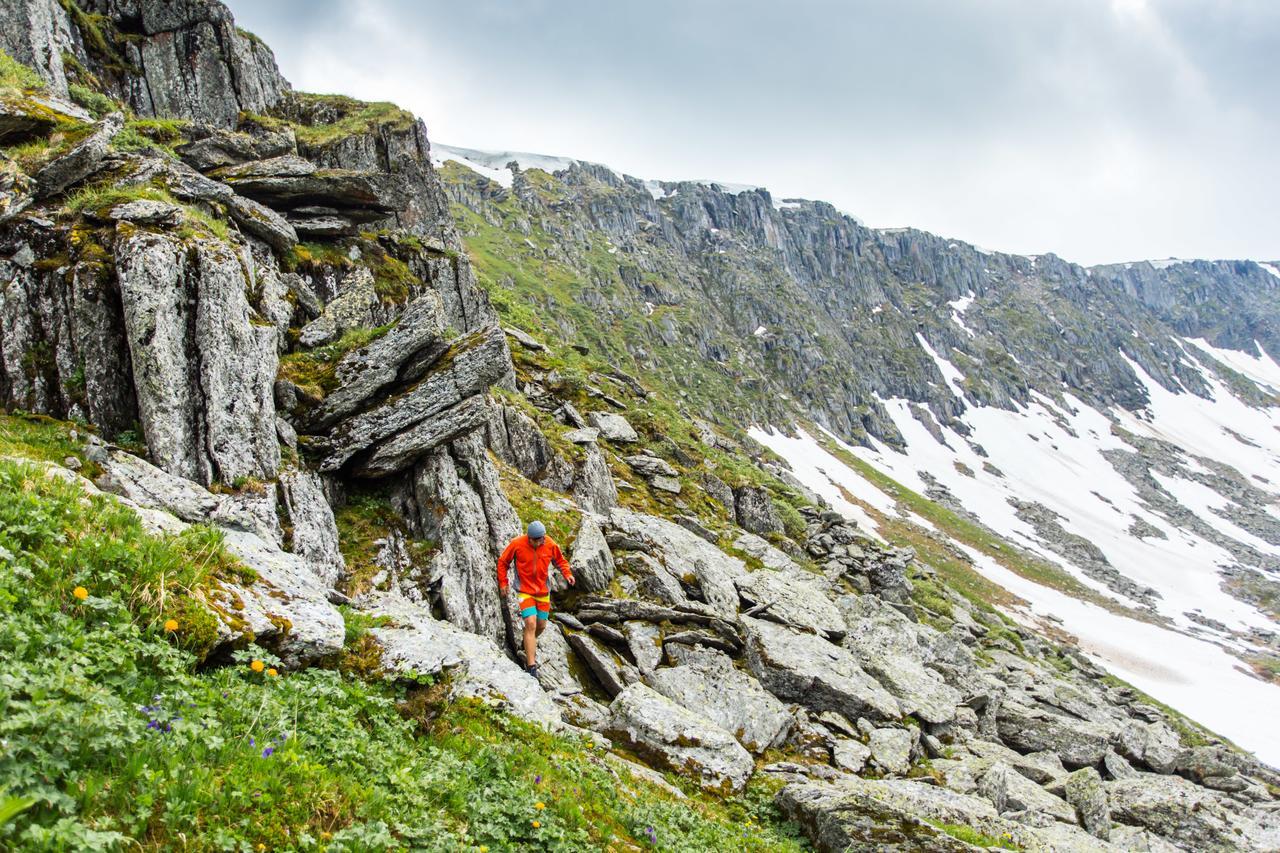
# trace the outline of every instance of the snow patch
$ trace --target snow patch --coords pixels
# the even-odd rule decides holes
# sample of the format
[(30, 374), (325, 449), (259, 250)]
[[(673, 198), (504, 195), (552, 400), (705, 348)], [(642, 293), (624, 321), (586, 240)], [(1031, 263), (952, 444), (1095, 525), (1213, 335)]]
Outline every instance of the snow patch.
[(1214, 347), (1203, 338), (1189, 338), (1184, 340), (1225, 365), (1242, 374), (1254, 382), (1268, 387), (1274, 393), (1280, 392), (1280, 366), (1263, 348), (1259, 342), (1254, 341), (1256, 355), (1240, 351)]

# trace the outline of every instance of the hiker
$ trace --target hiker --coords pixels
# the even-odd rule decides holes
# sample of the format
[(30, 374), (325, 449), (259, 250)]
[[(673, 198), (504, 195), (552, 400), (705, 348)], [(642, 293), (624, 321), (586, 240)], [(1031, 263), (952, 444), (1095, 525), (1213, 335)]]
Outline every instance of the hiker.
[(544, 631), (550, 608), (550, 591), (548, 585), (548, 568), (553, 561), (571, 587), (576, 583), (569, 565), (557, 543), (547, 536), (544, 524), (536, 520), (528, 524), (527, 533), (512, 540), (499, 557), (497, 571), (500, 594), (505, 602), (508, 590), (508, 566), (514, 557), (516, 568), (516, 587), (520, 596), (519, 603), (520, 615), (523, 621), (523, 644), (525, 652), (525, 670), (537, 678), (536, 647), (537, 637)]

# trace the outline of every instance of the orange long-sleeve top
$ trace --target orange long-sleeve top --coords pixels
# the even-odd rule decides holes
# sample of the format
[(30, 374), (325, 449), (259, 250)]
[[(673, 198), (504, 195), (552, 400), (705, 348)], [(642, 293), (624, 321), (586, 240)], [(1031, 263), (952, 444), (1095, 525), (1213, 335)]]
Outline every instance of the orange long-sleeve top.
[(498, 559), (497, 570), (499, 588), (505, 590), (508, 584), (508, 566), (514, 558), (519, 592), (540, 596), (549, 594), (548, 581), (548, 570), (551, 563), (555, 563), (567, 581), (573, 579), (572, 571), (558, 544), (548, 536), (539, 547), (535, 548), (530, 542), (528, 535), (521, 535), (510, 542)]

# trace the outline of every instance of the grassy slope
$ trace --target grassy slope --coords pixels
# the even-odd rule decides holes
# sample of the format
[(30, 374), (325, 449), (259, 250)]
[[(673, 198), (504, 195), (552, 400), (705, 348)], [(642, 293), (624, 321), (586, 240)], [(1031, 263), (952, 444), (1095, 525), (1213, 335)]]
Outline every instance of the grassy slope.
[[(360, 679), (347, 664), (295, 672), (254, 672), (251, 660), (277, 663), (261, 650), (239, 652), (232, 667), (198, 669), (209, 613), (198, 601), (198, 591), (235, 567), (213, 534), (149, 537), (132, 514), (105, 497), (85, 500), (79, 487), (48, 477), (34, 464), (0, 460), (0, 709), (0, 793), (34, 799), (36, 805), (0, 829), (0, 847), (35, 849), (121, 848), (166, 849), (398, 849), (410, 846), (460, 851), (534, 844), (561, 849), (799, 849), (771, 807), (771, 790), (760, 782), (740, 799), (724, 801), (695, 794), (682, 802), (646, 782), (616, 778), (588, 743), (557, 736), (474, 704), (444, 702), (440, 687)], [(2, 417), (3, 454), (61, 458), (75, 449), (62, 423)], [(362, 647), (357, 624), (349, 634), (353, 655)]]

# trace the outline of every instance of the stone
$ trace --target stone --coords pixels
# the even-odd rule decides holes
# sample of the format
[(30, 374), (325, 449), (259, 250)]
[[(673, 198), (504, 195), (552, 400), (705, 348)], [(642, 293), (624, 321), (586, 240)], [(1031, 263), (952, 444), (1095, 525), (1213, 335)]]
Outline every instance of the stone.
[(1067, 767), (1079, 767), (1096, 764), (1101, 761), (1108, 748), (1115, 729), (1110, 725), (1075, 719), (1043, 709), (1035, 709), (1028, 706), (1006, 701), (1001, 705), (997, 717), (999, 736), (1005, 744), (1024, 752), (1046, 750), (1056, 753)]
[(575, 444), (592, 444), (596, 442), (600, 434), (599, 430), (593, 427), (584, 427), (566, 431), (562, 437), (566, 440)]
[(1065, 782), (1065, 793), (1067, 802), (1073, 807), (1082, 826), (1091, 834), (1103, 840), (1109, 840), (1111, 825), (1111, 820), (1107, 794), (1102, 780), (1096, 769), (1087, 766), (1067, 776)]
[(692, 516), (681, 514), (674, 516), (674, 521), (682, 527), (710, 543), (714, 544), (718, 544), (718, 537), (715, 532), (706, 527), (696, 518)]
[(1003, 762), (1031, 781), (1043, 785), (1066, 776), (1067, 771), (1055, 752), (1043, 752), (1024, 755), (1001, 744), (976, 738), (965, 742), (964, 746), (970, 752), (982, 758), (988, 765), (995, 762)]
[(1112, 780), (1116, 780), (1135, 777), (1139, 774), (1126, 759), (1110, 749), (1104, 756), (1103, 765)]
[(576, 578), (576, 588), (584, 592), (597, 592), (607, 590), (613, 578), (615, 569), (613, 556), (598, 522), (590, 514), (584, 514), (579, 524), (569, 556), (569, 560)]
[(138, 224), (171, 227), (177, 224), (182, 216), (182, 209), (176, 205), (148, 199), (142, 199), (118, 205), (109, 210), (110, 219), (132, 222)]
[(803, 570), (793, 559), (758, 535), (744, 531), (740, 533), (733, 542), (733, 546), (761, 562), (764, 567), (771, 570), (795, 574)]
[(299, 334), (299, 344), (306, 348), (312, 348), (333, 342), (350, 330), (374, 326), (375, 311), (380, 304), (372, 275), (366, 267), (357, 267), (344, 277), (339, 296), (326, 305), (320, 317), (305, 326)]
[(652, 623), (643, 621), (630, 621), (623, 624), (623, 630), (631, 656), (642, 675), (648, 675), (662, 662), (663, 654), (662, 633), (660, 628)]
[(645, 677), (645, 682), (658, 692), (680, 705), (710, 720), (732, 734), (748, 751), (758, 754), (776, 743), (785, 733), (791, 719), (784, 705), (762, 688), (757, 680), (735, 668), (728, 655), (712, 650), (706, 649), (684, 657), (679, 666), (657, 668)]
[(639, 436), (627, 420), (621, 415), (605, 411), (593, 411), (586, 413), (587, 422), (599, 431), (599, 436), (614, 443), (633, 443), (639, 441)]
[(36, 196), (42, 198), (60, 193), (98, 171), (107, 155), (111, 141), (123, 128), (124, 116), (119, 112), (113, 112), (97, 122), (92, 132), (68, 151), (45, 165), (33, 176)]
[(639, 475), (648, 479), (660, 476), (674, 477), (678, 476), (678, 471), (667, 462), (659, 457), (642, 454), (624, 457), (624, 461)]
[(894, 720), (900, 717), (899, 705), (892, 695), (862, 669), (855, 657), (847, 650), (817, 636), (745, 616), (742, 620), (747, 636), (744, 658), (748, 668), (764, 687), (780, 699), (797, 702), (814, 711), (832, 710), (851, 718), (866, 716), (880, 720)]
[(247, 283), (241, 259), (223, 242), (196, 240), (192, 246), (170, 235), (139, 231), (120, 238), (115, 245), (116, 267), (140, 416), (150, 454), (164, 470), (205, 484), (251, 477), (274, 479), (281, 458), (275, 431), (274, 386), (278, 362), (274, 327), (255, 325), (246, 295)]
[(745, 608), (762, 607), (767, 608), (759, 613), (760, 617), (811, 632), (837, 642), (845, 636), (845, 623), (839, 610), (826, 595), (824, 580), (797, 568), (791, 571), (755, 570), (735, 579), (735, 585)]
[(1001, 815), (1008, 812), (1038, 812), (1065, 823), (1077, 823), (1075, 811), (1067, 802), (1034, 783), (1003, 761), (996, 761), (978, 779), (978, 792), (991, 801)]
[(832, 763), (841, 770), (851, 773), (861, 773), (865, 767), (872, 754), (872, 750), (861, 742), (846, 738), (839, 738), (832, 750)]
[(1123, 723), (1115, 736), (1115, 749), (1120, 755), (1157, 773), (1172, 773), (1182, 750), (1180, 737), (1164, 722), (1144, 722), (1136, 720), (1130, 720)]
[(296, 142), (293, 129), (287, 126), (278, 131), (272, 131), (256, 129), (252, 132), (239, 132), (213, 127), (195, 125), (190, 128), (189, 133), (196, 138), (175, 148), (179, 156), (187, 165), (202, 172), (249, 161), (266, 159), (296, 152)]
[(643, 684), (633, 684), (620, 693), (610, 705), (610, 716), (605, 733), (651, 763), (691, 778), (705, 790), (724, 794), (737, 793), (744, 788), (754, 769), (750, 754), (726, 731), (705, 718), (679, 705)]
[(584, 459), (578, 466), (575, 474), (572, 496), (582, 509), (606, 517), (617, 504), (618, 496), (616, 485), (603, 452), (595, 443), (584, 444)]
[(587, 666), (607, 695), (612, 698), (618, 696), (625, 688), (630, 680), (625, 677), (624, 668), (615, 655), (590, 636), (579, 633), (572, 633), (565, 636), (569, 646)]
[(743, 486), (733, 490), (735, 512), (737, 523), (747, 531), (757, 534), (779, 533), (783, 531), (783, 525), (767, 490), (760, 487)]
[(504, 333), (513, 339), (523, 348), (528, 350), (537, 352), (546, 351), (547, 347), (522, 330), (514, 327), (503, 327)]
[(232, 220), (243, 230), (249, 234), (260, 239), (278, 252), (287, 252), (299, 242), (299, 233), (291, 222), (270, 208), (253, 200), (233, 193), (226, 199), (227, 211)]
[(337, 471), (357, 456), (382, 443), (388, 443), (376, 468), (387, 472), (397, 464), (405, 464), (430, 451), (431, 447), (419, 446), (416, 453), (414, 443), (403, 435), (408, 428), (421, 426), (420, 440), (424, 440), (445, 431), (442, 426), (432, 426), (429, 421), (452, 409), (454, 425), (479, 417), (481, 422), (488, 416), (482, 405), (457, 409), (458, 404), (470, 397), (481, 394), (503, 377), (509, 365), (509, 358), (501, 331), (495, 328), (466, 335), (450, 344), (453, 355), (433, 363), (429, 372), (406, 390), (374, 408), (357, 412), (331, 428), (320, 445), (324, 454), (319, 466), (321, 472)]
[(561, 712), (536, 681), (505, 655), (490, 638), (478, 636), (447, 622), (432, 618), (428, 609), (392, 593), (378, 593), (360, 602), (361, 611), (374, 616), (390, 616), (393, 625), (370, 628), (370, 633), (383, 648), (382, 666), (391, 672), (402, 674), (436, 675), (448, 671), (451, 676), (449, 682), (451, 694), (457, 697), (474, 697), (553, 731), (561, 727)]
[(650, 487), (675, 495), (681, 494), (682, 489), (682, 485), (677, 478), (663, 475), (657, 475), (652, 477), (648, 480)]
[[(1253, 829), (1249, 822), (1242, 820), (1226, 808), (1221, 795), (1206, 789), (1178, 776), (1144, 773), (1137, 777), (1105, 783), (1112, 819), (1116, 822), (1144, 828), (1180, 848), (1188, 850), (1238, 849), (1245, 829)], [(1251, 838), (1251, 843), (1257, 845), (1261, 839)]]
[(643, 544), (646, 549), (671, 575), (687, 586), (696, 587), (702, 599), (721, 616), (733, 618), (738, 613), (739, 597), (735, 580), (747, 573), (746, 564), (672, 521), (619, 508), (612, 511), (608, 522), (612, 528)]
[(359, 458), (352, 466), (352, 472), (358, 476), (371, 479), (385, 477), (407, 469), (428, 452), (482, 426), (488, 417), (486, 402), (482, 394), (473, 394), (447, 409), (441, 410), (381, 442)]
[(904, 775), (910, 767), (910, 761), (914, 738), (908, 730), (897, 728), (877, 728), (871, 732), (868, 744), (872, 760), (880, 770), (886, 773)]
[(323, 430), (364, 407), (401, 381), (401, 371), (412, 362), (419, 374), (430, 368), (445, 351), (443, 309), (440, 297), (433, 291), (427, 291), (408, 304), (393, 327), (369, 343), (344, 354), (333, 369), (337, 387), (326, 396), (321, 404), (301, 418), (302, 425), (309, 430)]
[(339, 544), (339, 536), (333, 512), (326, 498), (318, 475), (310, 471), (290, 470), (282, 473), (280, 479), (281, 488), (292, 531), (292, 551), (303, 558), (323, 585), (330, 588), (345, 574), (346, 568)]

